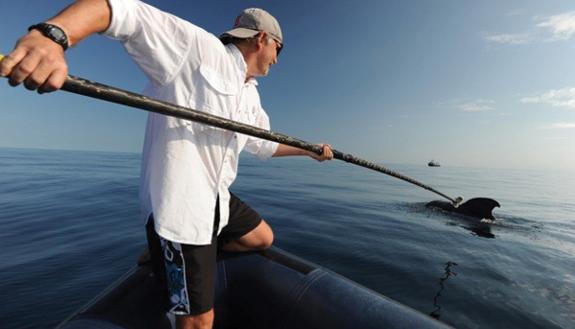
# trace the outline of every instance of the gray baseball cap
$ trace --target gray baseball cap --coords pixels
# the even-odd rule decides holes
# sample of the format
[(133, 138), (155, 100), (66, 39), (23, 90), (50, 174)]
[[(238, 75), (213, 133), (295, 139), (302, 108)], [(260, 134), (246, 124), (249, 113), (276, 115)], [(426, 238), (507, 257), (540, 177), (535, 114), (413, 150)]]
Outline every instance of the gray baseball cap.
[(220, 35), (220, 39), (224, 40), (225, 39), (231, 37), (243, 39), (252, 37), (261, 32), (265, 32), (268, 34), (282, 45), (283, 45), (283, 37), (281, 29), (277, 20), (265, 10), (258, 8), (249, 8), (242, 11), (242, 12), (236, 19), (232, 30), (227, 31)]

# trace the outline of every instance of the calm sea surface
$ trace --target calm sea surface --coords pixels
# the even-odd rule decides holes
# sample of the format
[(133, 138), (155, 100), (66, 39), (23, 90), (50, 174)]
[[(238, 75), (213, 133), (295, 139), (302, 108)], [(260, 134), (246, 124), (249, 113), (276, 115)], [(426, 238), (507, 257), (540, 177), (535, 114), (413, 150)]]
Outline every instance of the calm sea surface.
[[(425, 208), (423, 204), (436, 198), (434, 194), (387, 176), (339, 162), (319, 164), (306, 159), (274, 159), (264, 162), (246, 156), (240, 164), (240, 174), (232, 190), (259, 211), (274, 226), (277, 246), (341, 274), (389, 297), (459, 328), (575, 328), (575, 172), (480, 169), (394, 165), (388, 167), (429, 184), (452, 196), (490, 197), (499, 201), (503, 207), (495, 210), (497, 221), (487, 230), (478, 231), (472, 222)], [(131, 154), (7, 149), (0, 149), (0, 328), (52, 328), (70, 313), (89, 300), (133, 266), (145, 243), (138, 207), (139, 155)]]

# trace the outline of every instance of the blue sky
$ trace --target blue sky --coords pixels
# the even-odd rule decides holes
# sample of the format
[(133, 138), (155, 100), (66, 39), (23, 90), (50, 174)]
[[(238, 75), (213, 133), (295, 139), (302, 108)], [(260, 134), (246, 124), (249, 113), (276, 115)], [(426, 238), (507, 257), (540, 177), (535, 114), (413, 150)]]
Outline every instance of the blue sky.
[[(147, 2), (186, 19), (217, 35), (230, 27), (236, 15), (245, 7), (262, 7), (276, 16), (283, 28), (286, 46), (269, 77), (259, 79), (262, 102), (271, 119), (272, 130), (314, 142), (329, 142), (339, 150), (382, 163), (408, 163), (423, 164), (433, 158), (448, 166), (575, 169), (575, 59), (575, 3), (571, 1), (458, 1), (454, 0), (372, 1), (220, 1), (155, 0)], [(140, 152), (146, 113), (61, 92), (40, 96), (21, 88), (11, 88), (2, 80), (0, 87), (0, 147), (21, 147)], [(94, 36), (67, 53), (71, 74), (134, 91), (142, 91), (147, 82), (118, 43), (101, 36)], [(45, 20), (71, 1), (0, 1), (3, 32), (0, 42), (0, 51), (7, 53), (29, 25)]]

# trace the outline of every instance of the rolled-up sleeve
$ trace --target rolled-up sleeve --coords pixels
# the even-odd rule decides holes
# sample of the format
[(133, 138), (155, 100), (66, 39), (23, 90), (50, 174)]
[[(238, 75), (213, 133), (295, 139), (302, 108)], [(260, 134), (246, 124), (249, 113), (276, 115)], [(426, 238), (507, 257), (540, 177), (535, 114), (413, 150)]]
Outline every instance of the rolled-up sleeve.
[[(259, 159), (266, 160), (273, 156), (277, 149), (279, 144), (278, 143), (254, 137), (249, 136), (246, 144), (245, 149), (249, 152), (256, 155)], [(269, 118), (263, 109), (260, 108), (256, 120), (256, 126), (263, 129), (270, 130), (270, 125)]]
[(199, 29), (192, 24), (175, 16), (137, 0), (108, 0), (112, 13), (112, 19), (109, 27), (103, 34), (112, 38), (122, 41), (126, 50), (151, 81), (158, 84), (165, 84), (171, 80), (181, 67), (182, 63), (188, 54), (190, 42), (195, 36)]
[(107, 0), (112, 13), (112, 17), (110, 25), (107, 30), (103, 32), (103, 34), (112, 38), (119, 40), (125, 40), (135, 33), (138, 26), (136, 17), (135, 17), (137, 6), (143, 4), (138, 1), (130, 0)]

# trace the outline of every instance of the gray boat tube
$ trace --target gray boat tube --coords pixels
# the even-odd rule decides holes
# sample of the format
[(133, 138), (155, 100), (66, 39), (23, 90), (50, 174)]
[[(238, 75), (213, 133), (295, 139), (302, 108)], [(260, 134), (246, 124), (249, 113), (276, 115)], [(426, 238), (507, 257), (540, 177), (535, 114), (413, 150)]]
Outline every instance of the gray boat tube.
[[(390, 299), (328, 270), (308, 262), (277, 248), (273, 247), (267, 251), (248, 253), (224, 253), (219, 256), (217, 273), (215, 313), (216, 311), (215, 329), (267, 329), (296, 328), (317, 329), (444, 328), (450, 327), (426, 315)], [(153, 328), (158, 329), (171, 328), (166, 315), (166, 305), (162, 303), (163, 290), (153, 276), (149, 263), (131, 271), (90, 303), (64, 321), (57, 329), (86, 329), (90, 328), (109, 329)]]

